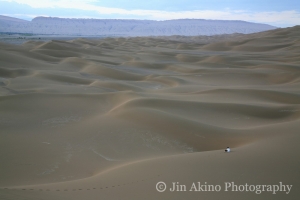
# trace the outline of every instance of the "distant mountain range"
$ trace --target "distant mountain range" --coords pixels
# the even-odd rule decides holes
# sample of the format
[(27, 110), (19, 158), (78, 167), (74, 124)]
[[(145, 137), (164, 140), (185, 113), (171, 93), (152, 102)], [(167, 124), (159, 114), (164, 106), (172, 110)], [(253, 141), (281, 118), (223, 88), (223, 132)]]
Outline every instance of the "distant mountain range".
[(214, 20), (192, 19), (184, 19), (160, 21), (148, 20), (136, 20), (114, 19), (77, 19), (45, 17), (35, 17), (32, 21), (28, 21), (10, 17), (2, 16), (0, 14), (0, 32), (11, 33), (49, 34), (62, 35), (94, 36), (101, 35), (137, 36), (161, 36), (180, 35), (185, 36), (210, 35), (241, 33), (246, 34), (276, 29), (277, 27), (265, 24), (253, 23), (244, 21), (230, 20)]

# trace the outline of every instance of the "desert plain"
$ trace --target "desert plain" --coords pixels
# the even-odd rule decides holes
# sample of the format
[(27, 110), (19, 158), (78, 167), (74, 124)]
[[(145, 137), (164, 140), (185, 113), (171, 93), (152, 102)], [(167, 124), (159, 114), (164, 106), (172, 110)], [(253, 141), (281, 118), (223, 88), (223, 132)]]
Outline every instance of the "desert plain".
[[(203, 43), (147, 37), (91, 39), (83, 38), (68, 40), (28, 41), (20, 45), (0, 43), (0, 200), (56, 200), (149, 199), (299, 199), (300, 191), (300, 145), (300, 26), (279, 29), (242, 36), (228, 40)], [(234, 183), (238, 185), (293, 185), (288, 194), (284, 191), (263, 191), (259, 194), (252, 191), (225, 191), (225, 183)], [(189, 191), (192, 184), (199, 182), (205, 185), (220, 185), (221, 191)], [(186, 191), (171, 191), (173, 183), (186, 186)], [(164, 182), (168, 188), (163, 192), (157, 191), (157, 182)], [(231, 149), (230, 154), (223, 151), (228, 145)]]

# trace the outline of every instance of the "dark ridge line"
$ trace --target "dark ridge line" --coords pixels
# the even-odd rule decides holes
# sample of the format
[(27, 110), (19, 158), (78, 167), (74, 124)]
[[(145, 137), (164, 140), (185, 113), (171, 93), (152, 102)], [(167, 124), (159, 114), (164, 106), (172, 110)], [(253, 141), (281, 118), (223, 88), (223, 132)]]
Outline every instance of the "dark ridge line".
[[(52, 189), (54, 190), (46, 189), (34, 189), (32, 188), (28, 189), (22, 188), (24, 189), (19, 189), (4, 187), (6, 188), (0, 188), (0, 190), (9, 190), (26, 191), (31, 191), (48, 192), (52, 191), (55, 192), (62, 192), (60, 191), (68, 192), (75, 191), (92, 190), (96, 190), (97, 188), (93, 188), (79, 189), (63, 189), (65, 190), (59, 189)], [(124, 185), (130, 184), (139, 183), (139, 180), (135, 181), (127, 183), (123, 183), (123, 185), (119, 185), (115, 186), (116, 185), (109, 186), (98, 188), (99, 189), (99, 190), (106, 189), (114, 188), (119, 187), (126, 186)], [(157, 175), (156, 177), (153, 178), (152, 179), (153, 179), (160, 176), (161, 175)], [(143, 179), (141, 182), (148, 181)], [(152, 180), (151, 179), (147, 179), (150, 180)]]

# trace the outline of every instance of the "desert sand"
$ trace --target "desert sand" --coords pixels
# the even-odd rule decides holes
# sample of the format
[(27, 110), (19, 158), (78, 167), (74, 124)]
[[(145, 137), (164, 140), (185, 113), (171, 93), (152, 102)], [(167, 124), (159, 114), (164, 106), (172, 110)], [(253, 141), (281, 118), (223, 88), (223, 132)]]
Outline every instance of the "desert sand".
[[(155, 38), (138, 37), (134, 38), (110, 38), (98, 40), (80, 39), (65, 41), (54, 40), (49, 42), (29, 41), (20, 46), (0, 43), (0, 200), (45, 200), (152, 199), (298, 199), (300, 182), (299, 136), (300, 124), (300, 26), (282, 29), (242, 36), (235, 40), (204, 44)], [(290, 192), (279, 191), (275, 194), (265, 191), (260, 194), (249, 191), (224, 191), (227, 182), (239, 185), (278, 185), (280, 182), (285, 185), (293, 185)], [(189, 191), (191, 185), (198, 182), (209, 185), (220, 185), (222, 191)], [(187, 191), (169, 191), (173, 183), (186, 185)], [(165, 192), (156, 191), (156, 184), (161, 181), (168, 185)], [(228, 145), (231, 149), (230, 154), (223, 151)]]

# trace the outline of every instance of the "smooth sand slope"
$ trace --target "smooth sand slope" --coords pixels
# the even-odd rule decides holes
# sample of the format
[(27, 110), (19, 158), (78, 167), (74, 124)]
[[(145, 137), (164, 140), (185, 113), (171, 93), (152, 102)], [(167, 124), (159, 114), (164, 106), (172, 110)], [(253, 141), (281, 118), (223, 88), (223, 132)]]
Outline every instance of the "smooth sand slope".
[[(300, 161), (299, 157), (300, 125), (300, 26), (291, 28), (281, 29), (239, 37), (238, 40), (204, 45), (151, 38), (124, 38), (96, 40), (79, 39), (68, 41), (28, 42), (18, 46), (0, 43), (0, 200), (54, 200), (141, 199), (298, 199), (300, 194)], [(289, 195), (282, 191), (275, 194), (265, 191), (261, 193), (225, 191), (225, 182), (233, 182), (238, 185), (277, 185), (281, 182), (285, 185), (293, 185)], [(188, 191), (194, 182), (198, 183), (222, 186), (221, 192), (204, 191), (200, 192), (183, 191), (171, 192), (172, 181), (186, 186)], [(154, 188), (159, 180), (167, 183), (167, 191), (160, 193)], [(232, 153), (223, 153), (227, 145), (232, 148)]]

